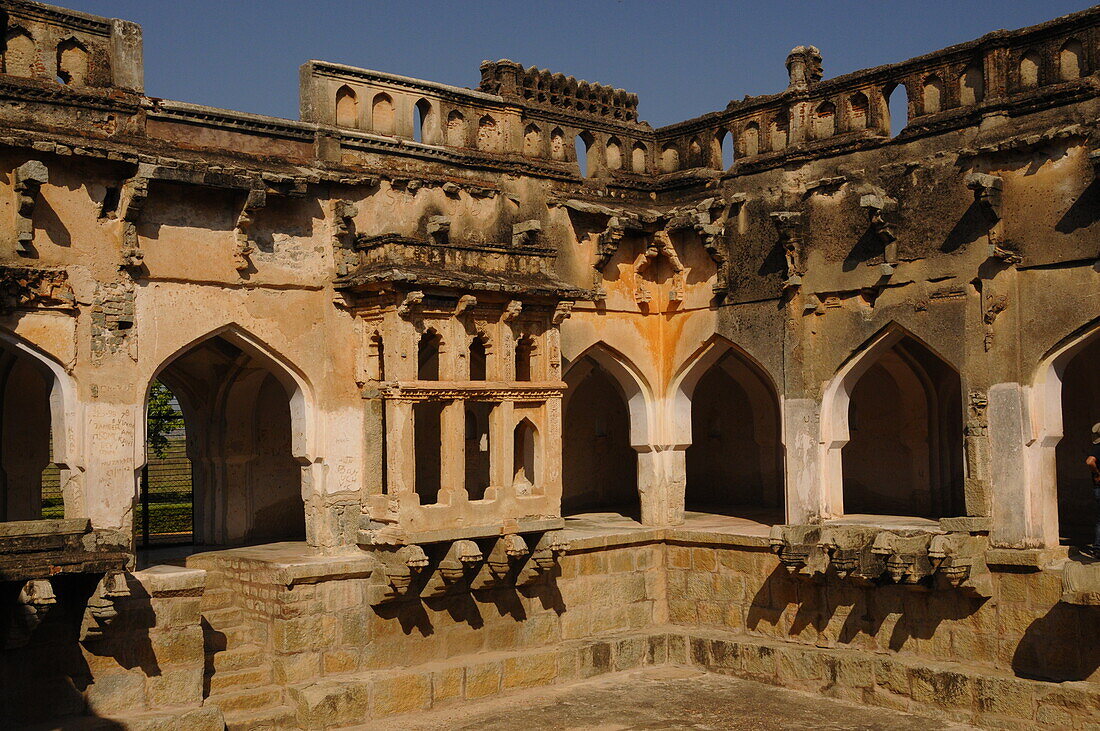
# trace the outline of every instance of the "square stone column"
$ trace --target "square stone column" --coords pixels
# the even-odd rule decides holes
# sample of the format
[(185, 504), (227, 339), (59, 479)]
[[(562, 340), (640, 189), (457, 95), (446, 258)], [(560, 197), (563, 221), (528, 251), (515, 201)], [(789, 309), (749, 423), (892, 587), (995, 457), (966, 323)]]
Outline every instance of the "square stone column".
[(668, 446), (634, 446), (638, 454), (637, 472), (638, 488), (641, 506), (641, 522), (645, 525), (677, 525), (683, 523), (686, 482), (686, 446), (680, 445)]
[(456, 500), (466, 501), (468, 497), (465, 486), (465, 402), (457, 399), (445, 404), (441, 416), (441, 493), (449, 493), (449, 499), (441, 496), (440, 502), (447, 502), (453, 505)]
[(415, 448), (413, 402), (391, 400), (386, 403), (387, 414), (386, 425), (388, 430), (387, 443), (387, 463), (388, 493), (392, 495), (406, 495), (415, 493)]

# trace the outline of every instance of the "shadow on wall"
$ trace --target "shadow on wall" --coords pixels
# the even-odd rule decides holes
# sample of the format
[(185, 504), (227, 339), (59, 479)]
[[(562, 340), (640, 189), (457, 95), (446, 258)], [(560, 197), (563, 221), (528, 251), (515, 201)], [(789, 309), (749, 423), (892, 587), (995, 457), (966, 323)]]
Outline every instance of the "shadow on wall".
[(1089, 679), (1100, 667), (1100, 608), (1096, 606), (1080, 606), (1057, 603), (1046, 614), (1030, 624), (1016, 648), (1012, 658), (1012, 669), (1018, 677), (1050, 681), (1073, 681)]

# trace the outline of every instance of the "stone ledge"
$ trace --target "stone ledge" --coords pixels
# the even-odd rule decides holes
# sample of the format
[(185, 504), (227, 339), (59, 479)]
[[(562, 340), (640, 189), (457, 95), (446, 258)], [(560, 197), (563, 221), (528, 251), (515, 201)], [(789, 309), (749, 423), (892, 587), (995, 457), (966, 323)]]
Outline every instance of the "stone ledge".
[(168, 565), (159, 565), (132, 573), (133, 578), (151, 597), (166, 596), (171, 596), (183, 594), (201, 595), (205, 587), (206, 579), (206, 571), (201, 569), (180, 567)]

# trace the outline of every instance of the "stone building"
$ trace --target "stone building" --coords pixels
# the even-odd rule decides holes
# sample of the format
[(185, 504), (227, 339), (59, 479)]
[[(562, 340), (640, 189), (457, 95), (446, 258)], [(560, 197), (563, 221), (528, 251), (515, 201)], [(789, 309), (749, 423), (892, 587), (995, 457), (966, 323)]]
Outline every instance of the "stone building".
[[(12, 725), (87, 715), (132, 728), (329, 728), (650, 664), (686, 664), (867, 703), (993, 726), (1085, 727), (1100, 720), (1100, 566), (1078, 552), (1096, 519), (1084, 457), (1100, 404), (1100, 7), (900, 62), (825, 80), (819, 50), (801, 45), (788, 55), (789, 88), (658, 130), (638, 119), (635, 94), (509, 61), (484, 62), (476, 91), (319, 61), (301, 65), (299, 122), (146, 97), (139, 26), (22, 0), (1, 0), (0, 222), (0, 720)], [(136, 550), (149, 394), (154, 381), (170, 389), (183, 415), (193, 494), (193, 554)], [(64, 517), (43, 514), (45, 473), (59, 485)], [(907, 97), (907, 118), (890, 119), (889, 99)]]

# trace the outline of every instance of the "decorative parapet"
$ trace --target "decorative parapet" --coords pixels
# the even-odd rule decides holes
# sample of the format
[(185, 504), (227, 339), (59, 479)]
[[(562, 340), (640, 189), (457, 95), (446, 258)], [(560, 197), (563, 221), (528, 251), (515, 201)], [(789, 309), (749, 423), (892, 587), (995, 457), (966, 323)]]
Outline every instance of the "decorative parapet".
[(392, 381), (378, 390), (379, 397), (390, 400), (412, 402), (462, 399), (467, 401), (528, 403), (541, 402), (562, 397), (567, 386), (561, 381), (504, 384), (481, 381)]
[(519, 101), (525, 105), (543, 107), (557, 111), (567, 111), (583, 116), (589, 116), (627, 122), (637, 122), (638, 95), (626, 91), (597, 83), (592, 83), (532, 66), (526, 69), (519, 63), (505, 59), (493, 62), (488, 60), (481, 64), (481, 76), (480, 91)]

